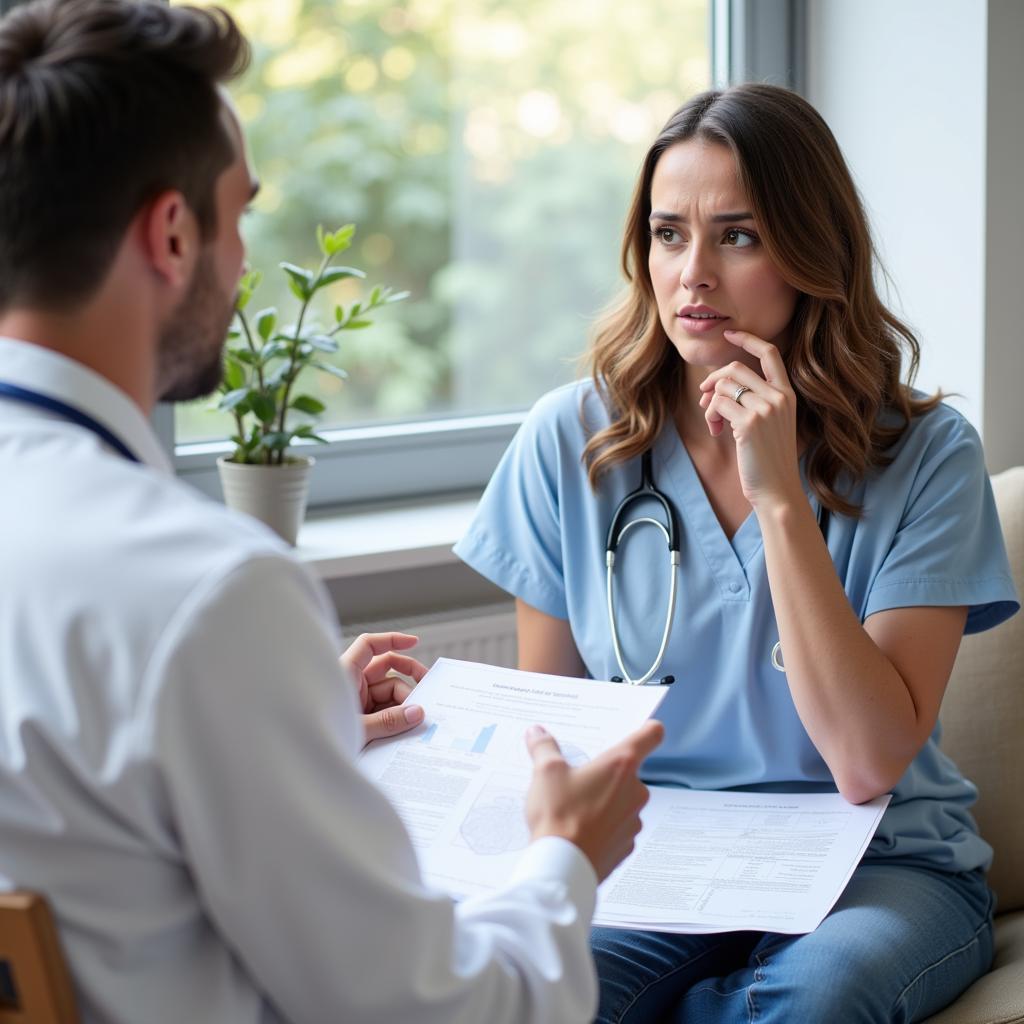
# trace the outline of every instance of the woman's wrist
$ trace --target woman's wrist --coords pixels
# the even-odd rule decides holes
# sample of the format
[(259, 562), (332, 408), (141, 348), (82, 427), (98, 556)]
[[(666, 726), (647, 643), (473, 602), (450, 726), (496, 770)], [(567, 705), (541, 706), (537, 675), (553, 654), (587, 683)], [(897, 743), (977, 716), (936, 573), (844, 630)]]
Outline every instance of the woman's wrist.
[(785, 529), (798, 526), (805, 517), (813, 520), (810, 504), (805, 493), (801, 489), (798, 494), (774, 495), (765, 495), (752, 503), (763, 533), (768, 529)]

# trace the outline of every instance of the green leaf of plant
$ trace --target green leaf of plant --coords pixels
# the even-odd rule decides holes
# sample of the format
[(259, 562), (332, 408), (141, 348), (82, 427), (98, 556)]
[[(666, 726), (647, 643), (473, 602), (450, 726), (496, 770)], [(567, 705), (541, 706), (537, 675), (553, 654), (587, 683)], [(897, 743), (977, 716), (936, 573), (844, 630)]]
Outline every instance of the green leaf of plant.
[(271, 337), (277, 320), (277, 311), (273, 306), (256, 313), (255, 322), (256, 328), (259, 335), (265, 343)]
[(365, 272), (353, 267), (328, 267), (322, 274), (320, 278), (316, 281), (314, 290), (318, 290), (340, 280), (351, 278), (365, 278)]
[(241, 413), (248, 411), (247, 408), (238, 408), (246, 402), (250, 394), (249, 388), (241, 387), (230, 391), (222, 398), (218, 406), (221, 410), (226, 411), (236, 410)]
[(276, 340), (265, 345), (261, 350), (260, 355), (260, 362), (265, 365), (272, 360), (287, 355), (291, 349), (291, 345), (285, 341)]
[(326, 407), (323, 402), (310, 395), (300, 395), (290, 403), (290, 407), (304, 413), (311, 415), (319, 415), (326, 411)]
[(342, 380), (345, 380), (349, 377), (346, 371), (334, 365), (317, 361), (314, 361), (310, 364), (317, 369), (330, 374)]
[(410, 296), (411, 292), (407, 290), (388, 295), (385, 302), (389, 304), (405, 300)]
[(320, 225), (317, 230), (317, 236), (321, 251), (326, 256), (333, 256), (349, 248), (356, 229), (355, 224), (348, 224), (332, 232), (325, 232)]
[(259, 356), (247, 348), (238, 348), (231, 351), (232, 357), (245, 364), (251, 366), (255, 366), (259, 361)]
[(352, 320), (348, 321), (344, 324), (342, 329), (360, 329), (372, 326), (372, 320), (366, 319), (362, 319), (360, 320)]
[(245, 373), (242, 367), (236, 359), (229, 355), (225, 360), (224, 365), (223, 385), (226, 391), (231, 391), (244, 386), (245, 382)]
[(268, 389), (274, 389), (280, 386), (291, 372), (294, 365), (292, 361), (288, 359), (275, 368), (269, 377), (265, 378)]
[(258, 420), (265, 424), (273, 421), (277, 413), (277, 404), (265, 394), (253, 393), (250, 399), (251, 408)]
[(303, 301), (309, 298), (312, 293), (312, 289), (314, 276), (312, 272), (287, 262), (282, 262), (278, 265), (286, 272), (293, 292)]
[(283, 451), (291, 443), (293, 436), (293, 432), (289, 431), (276, 431), (267, 433), (263, 436), (260, 443), (263, 448), (274, 451)]
[(327, 439), (315, 433), (315, 429), (312, 424), (304, 424), (293, 431), (295, 438), (299, 439), (312, 441), (316, 443), (325, 444), (330, 443)]
[(262, 278), (261, 273), (257, 270), (248, 270), (241, 278), (239, 282), (235, 308), (240, 311), (245, 308), (259, 284)]
[(338, 342), (333, 338), (327, 335), (321, 334), (311, 334), (304, 339), (313, 348), (319, 351), (333, 353), (337, 351), (339, 347)]
[(369, 302), (371, 306), (375, 306), (380, 302), (382, 293), (382, 287), (378, 285), (373, 288), (369, 298)]
[(311, 284), (313, 280), (314, 276), (313, 272), (297, 265), (283, 260), (279, 265), (289, 276), (306, 284)]

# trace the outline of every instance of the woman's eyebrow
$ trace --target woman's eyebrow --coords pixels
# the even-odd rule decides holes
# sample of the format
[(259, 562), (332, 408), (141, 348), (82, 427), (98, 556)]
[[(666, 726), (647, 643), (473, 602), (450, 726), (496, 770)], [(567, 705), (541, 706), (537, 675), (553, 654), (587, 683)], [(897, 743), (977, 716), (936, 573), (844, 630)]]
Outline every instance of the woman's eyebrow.
[[(720, 223), (753, 220), (753, 214), (747, 210), (738, 212), (727, 212), (715, 215), (710, 218), (712, 223)], [(673, 223), (687, 223), (688, 219), (680, 214), (656, 210), (651, 213), (649, 220), (661, 220)]]

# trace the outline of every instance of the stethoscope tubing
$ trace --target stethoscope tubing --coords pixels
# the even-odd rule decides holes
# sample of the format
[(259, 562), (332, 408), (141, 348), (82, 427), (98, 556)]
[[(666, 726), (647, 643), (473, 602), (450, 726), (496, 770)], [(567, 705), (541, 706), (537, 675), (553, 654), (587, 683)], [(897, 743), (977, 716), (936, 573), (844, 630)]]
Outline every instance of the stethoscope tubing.
[[(608, 619), (615, 658), (621, 673), (621, 680), (631, 685), (644, 685), (652, 679), (663, 661), (671, 634), (677, 598), (679, 568), (681, 563), (679, 541), (680, 534), (678, 517), (671, 499), (656, 487), (653, 477), (652, 453), (649, 449), (642, 456), (640, 486), (623, 498), (613, 514), (609, 527), (606, 546), (606, 595)], [(637, 678), (631, 677), (625, 665), (617, 624), (614, 602), (614, 571), (619, 544), (629, 529), (642, 524), (653, 525), (660, 530), (668, 546), (670, 566), (670, 587), (665, 622), (657, 655), (647, 671)], [(643, 499), (651, 499), (660, 504), (665, 515), (665, 524), (650, 515), (623, 522), (629, 507)], [(818, 525), (827, 547), (830, 510), (820, 503), (817, 514)], [(770, 663), (780, 673), (785, 671), (782, 660), (781, 641), (776, 641), (771, 650)], [(673, 681), (669, 675), (663, 681)]]
[[(653, 477), (652, 453), (649, 449), (642, 454), (640, 486), (621, 501), (613, 514), (608, 530), (606, 546), (606, 594), (610, 631), (615, 657), (624, 681), (631, 685), (643, 685), (652, 678), (663, 660), (670, 638), (677, 598), (678, 574), (680, 563), (680, 534), (678, 517), (672, 501), (656, 487)], [(631, 677), (625, 666), (614, 607), (614, 569), (619, 544), (629, 529), (642, 524), (651, 524), (661, 531), (668, 548), (670, 568), (670, 589), (663, 632), (657, 656), (647, 671), (637, 678)], [(650, 499), (660, 504), (665, 517), (664, 524), (649, 515), (624, 522), (627, 512), (632, 505), (644, 499)]]
[(44, 410), (82, 427), (91, 432), (129, 461), (137, 463), (141, 461), (130, 448), (114, 433), (90, 415), (60, 400), (6, 381), (0, 381), (0, 397)]
[[(652, 678), (663, 660), (669, 642), (676, 604), (680, 555), (678, 549), (673, 550), (670, 545), (670, 589), (665, 621), (660, 645), (656, 658), (647, 671), (641, 677), (634, 679), (630, 677), (625, 665), (620, 644), (614, 608), (614, 568), (616, 557), (616, 551), (606, 551), (606, 592), (611, 636), (616, 660), (622, 674), (623, 680), (631, 685), (644, 685)], [(649, 516), (629, 521), (618, 534), (619, 540), (629, 528), (642, 523), (648, 523), (660, 528), (669, 544), (669, 534), (663, 524)]]

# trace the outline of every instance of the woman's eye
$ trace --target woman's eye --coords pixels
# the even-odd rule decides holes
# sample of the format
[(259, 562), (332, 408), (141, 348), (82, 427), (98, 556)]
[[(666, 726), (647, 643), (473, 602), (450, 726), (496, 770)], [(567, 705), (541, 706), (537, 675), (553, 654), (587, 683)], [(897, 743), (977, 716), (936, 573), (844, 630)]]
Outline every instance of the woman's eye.
[(651, 234), (664, 244), (675, 244), (679, 239), (678, 233), (675, 229), (668, 227), (660, 227), (652, 230)]
[(724, 240), (726, 244), (740, 248), (753, 246), (757, 242), (757, 238), (752, 233), (740, 228), (732, 228), (725, 233)]

